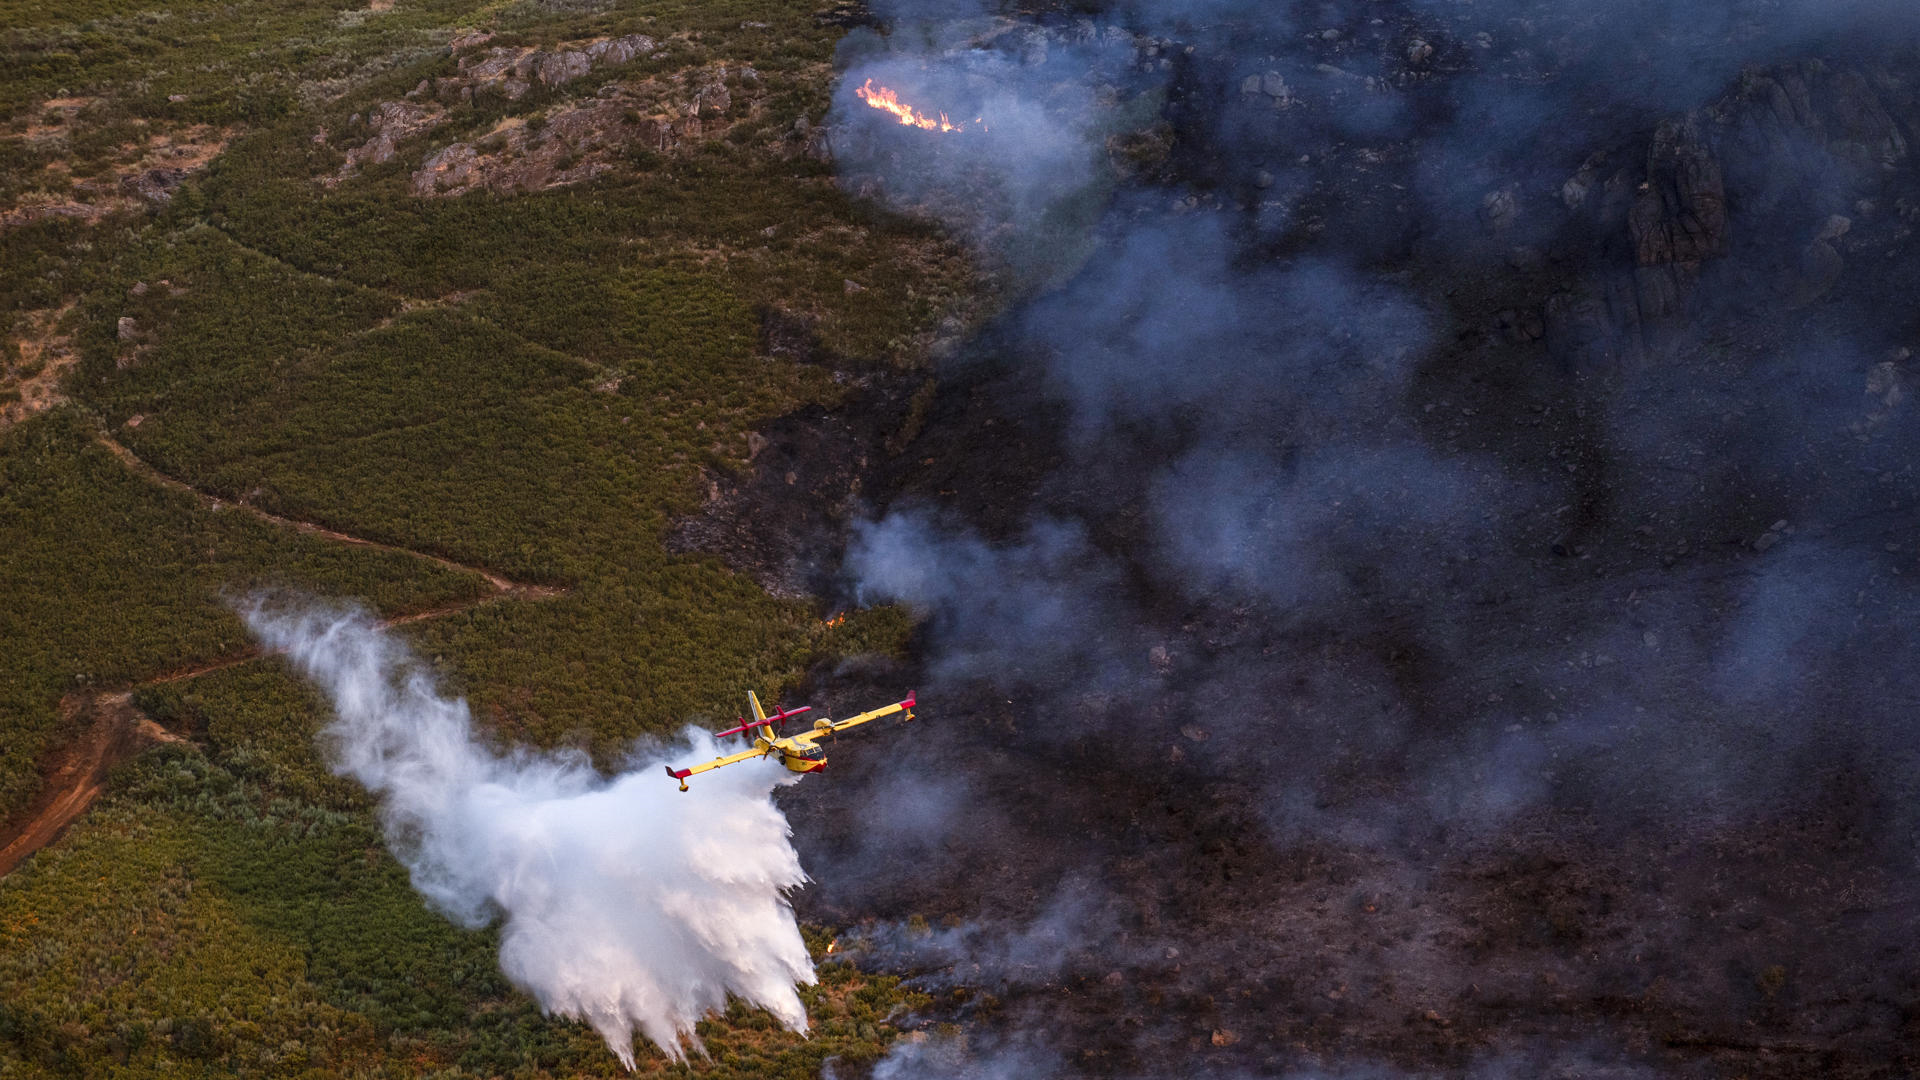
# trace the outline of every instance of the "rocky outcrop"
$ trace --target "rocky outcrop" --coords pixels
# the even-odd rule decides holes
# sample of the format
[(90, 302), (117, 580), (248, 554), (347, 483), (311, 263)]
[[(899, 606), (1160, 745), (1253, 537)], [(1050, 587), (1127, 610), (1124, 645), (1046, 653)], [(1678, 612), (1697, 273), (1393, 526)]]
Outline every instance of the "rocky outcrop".
[[(556, 105), (545, 114), (508, 118), (482, 137), (455, 142), (430, 153), (411, 176), (411, 188), (416, 195), (458, 194), (482, 188), (499, 192), (530, 191), (589, 179), (611, 167), (611, 151), (624, 146), (669, 151), (681, 137), (696, 136), (723, 119), (733, 105), (723, 69), (701, 73), (699, 88), (679, 105), (660, 109), (662, 92), (654, 82), (604, 85), (593, 98)], [(395, 160), (404, 141), (443, 126), (478, 92), (496, 93), (509, 100), (521, 99), (535, 86), (560, 89), (595, 72), (661, 53), (660, 46), (650, 36), (634, 35), (563, 44), (555, 49), (487, 46), (493, 35), (470, 34), (453, 41), (459, 75), (424, 79), (401, 100), (386, 102), (349, 121), (349, 136), (364, 127), (366, 137), (346, 150), (342, 169), (322, 182), (335, 184), (364, 168)], [(686, 81), (684, 75), (656, 81), (669, 84)]]
[(731, 93), (724, 82), (715, 80), (702, 87), (695, 95), (690, 105), (689, 111), (691, 115), (698, 116), (704, 113), (708, 115), (723, 115), (731, 108), (732, 100)]
[(653, 39), (644, 35), (628, 35), (623, 37), (599, 40), (586, 45), (583, 52), (595, 63), (610, 66), (626, 63), (636, 58), (647, 56), (657, 51), (659, 47)]
[(344, 163), (335, 180), (343, 179), (365, 166), (383, 164), (393, 159), (397, 153), (397, 143), (406, 138), (433, 129), (446, 121), (446, 110), (434, 105), (422, 105), (405, 101), (384, 102), (367, 114), (363, 122), (371, 133), (361, 144), (346, 150)]
[(587, 53), (566, 51), (540, 55), (538, 62), (533, 67), (534, 74), (540, 83), (549, 86), (560, 86), (586, 75), (593, 64)]
[(1631, 265), (1597, 273), (1580, 286), (1557, 296), (1545, 306), (1546, 339), (1556, 355), (1575, 365), (1605, 367), (1656, 350), (1666, 329), (1684, 317), (1711, 265), (1727, 259), (1738, 281), (1769, 281), (1773, 299), (1789, 307), (1814, 303), (1830, 291), (1846, 270), (1843, 242), (1853, 223), (1847, 211), (1863, 198), (1870, 204), (1889, 178), (1911, 164), (1909, 135), (1896, 118), (1912, 106), (1899, 80), (1866, 71), (1807, 61), (1746, 74), (1728, 93), (1704, 108), (1658, 125), (1641, 161), (1613, 168), (1624, 155), (1598, 151), (1561, 186), (1561, 200), (1601, 238), (1623, 237)]
[[(655, 54), (660, 46), (646, 35), (628, 35), (623, 37), (565, 44), (551, 51), (528, 47), (494, 47), (461, 56), (457, 63), (460, 75), (431, 80), (422, 91), (447, 102), (471, 100), (476, 92), (494, 90), (512, 101), (521, 98), (536, 84), (551, 88), (562, 86), (588, 75), (593, 69), (612, 67)], [(475, 38), (476, 46), (487, 39)]]
[(1701, 138), (1697, 124), (1692, 117), (1659, 126), (1648, 155), (1645, 179), (1640, 185), (1629, 212), (1627, 223), (1637, 265), (1644, 267), (1696, 263), (1726, 254), (1728, 245), (1726, 190), (1720, 164)]
[(1634, 301), (1640, 321), (1665, 321), (1679, 315), (1707, 260), (1725, 256), (1729, 241), (1726, 191), (1721, 165), (1702, 139), (1694, 118), (1662, 124), (1657, 130), (1647, 157), (1646, 178), (1639, 184), (1627, 215), (1627, 232), (1634, 255)]
[[(1821, 167), (1836, 161), (1854, 170), (1857, 182), (1868, 182), (1872, 175), (1898, 167), (1909, 159), (1909, 143), (1884, 95), (1899, 92), (1899, 82), (1881, 73), (1829, 65), (1820, 61), (1805, 61), (1775, 69), (1748, 73), (1717, 108), (1727, 135), (1721, 140), (1724, 153), (1743, 180), (1764, 188), (1783, 165), (1792, 166), (1795, 176), (1803, 174), (1807, 165)], [(1900, 101), (1903, 113), (1913, 103)]]
[(1293, 92), (1279, 71), (1268, 71), (1260, 74), (1249, 74), (1242, 79), (1240, 89), (1243, 103), (1263, 102), (1275, 110), (1287, 108), (1294, 103)]
[(537, 191), (590, 179), (614, 167), (615, 153), (631, 149), (670, 152), (698, 118), (690, 115), (680, 119), (642, 114), (630, 97), (620, 92), (552, 110), (537, 125), (512, 117), (480, 139), (453, 143), (429, 155), (411, 176), (411, 191), (421, 197), (457, 195), (480, 189), (501, 193)]
[(192, 175), (193, 169), (161, 166), (147, 169), (122, 177), (119, 184), (123, 191), (151, 203), (162, 203), (170, 199), (175, 191)]

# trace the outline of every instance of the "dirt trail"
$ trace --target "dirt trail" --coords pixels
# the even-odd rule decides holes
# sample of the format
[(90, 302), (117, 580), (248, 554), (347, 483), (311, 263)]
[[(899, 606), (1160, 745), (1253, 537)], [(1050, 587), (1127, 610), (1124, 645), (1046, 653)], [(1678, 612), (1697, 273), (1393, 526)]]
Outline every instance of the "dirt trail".
[[(0, 827), (0, 877), (53, 841), (104, 792), (107, 775), (116, 766), (158, 742), (188, 743), (187, 739), (160, 726), (131, 703), (131, 689), (69, 695), (61, 704), (62, 729), (70, 729), (91, 713), (92, 724), (76, 739), (47, 753), (41, 765), (42, 792), (21, 812)], [(382, 625), (390, 627), (442, 617), (511, 596), (538, 597), (557, 595), (564, 590), (515, 585), (505, 592), (473, 601), (382, 620)], [(226, 658), (157, 676), (142, 683), (142, 687), (170, 684), (233, 668), (260, 658), (263, 650), (251, 648)]]
[[(401, 318), (421, 310), (456, 307), (478, 294), (481, 290), (456, 290), (437, 297), (418, 297), (395, 291), (356, 283), (350, 280), (331, 276), (300, 266), (273, 252), (249, 243), (222, 226), (206, 225), (201, 227), (212, 229), (239, 248), (276, 264), (294, 273), (336, 285), (346, 285), (383, 295), (400, 305), (395, 313), (379, 320), (370, 326), (353, 332), (356, 336), (388, 328)], [(489, 323), (491, 329), (507, 334), (523, 346), (544, 355), (558, 358), (602, 374), (613, 372), (605, 363), (581, 355), (563, 351), (501, 323)]]
[[(245, 511), (260, 519), (307, 534), (346, 543), (399, 553), (433, 562), (447, 568), (482, 576), (500, 594), (523, 598), (541, 598), (559, 595), (564, 589), (517, 582), (497, 573), (426, 552), (346, 534), (315, 523), (280, 516), (241, 501), (228, 500), (203, 491), (181, 480), (158, 471), (123, 444), (103, 432), (97, 436), (99, 442), (135, 473), (160, 486), (195, 496), (211, 507), (232, 506)], [(460, 610), (469, 605), (459, 606), (407, 617), (407, 621)]]
[[(154, 722), (131, 703), (132, 689), (71, 694), (60, 704), (63, 731), (86, 723), (86, 729), (71, 741), (49, 752), (41, 762), (42, 790), (22, 811), (0, 826), (0, 877), (53, 841), (104, 792), (107, 775), (117, 765), (156, 743), (187, 741)], [(230, 505), (278, 525), (341, 542), (401, 553), (483, 577), (495, 590), (491, 596), (385, 619), (382, 625), (397, 626), (452, 615), (483, 604), (510, 599), (541, 599), (562, 595), (566, 589), (517, 582), (496, 573), (427, 553), (349, 535), (312, 523), (283, 517), (239, 502), (228, 502), (156, 470), (123, 445), (102, 432), (97, 439), (133, 472), (160, 486), (195, 496), (211, 506)], [(171, 684), (232, 668), (261, 657), (261, 649), (249, 648), (231, 656), (147, 678), (140, 686)]]
[(155, 743), (186, 741), (163, 728), (131, 704), (131, 691), (71, 694), (60, 705), (64, 728), (85, 723), (86, 729), (72, 741), (49, 754), (43, 766), (44, 783), (41, 793), (20, 813), (0, 828), (0, 877), (7, 874), (22, 861), (56, 839), (104, 790), (108, 774), (116, 765)]

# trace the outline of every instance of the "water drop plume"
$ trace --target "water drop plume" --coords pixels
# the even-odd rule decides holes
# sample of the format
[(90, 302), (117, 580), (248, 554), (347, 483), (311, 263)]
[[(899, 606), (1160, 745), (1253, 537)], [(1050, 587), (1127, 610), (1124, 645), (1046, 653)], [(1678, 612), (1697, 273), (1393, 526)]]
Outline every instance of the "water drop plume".
[[(651, 758), (607, 779), (581, 753), (494, 752), (477, 740), (466, 701), (441, 696), (431, 673), (363, 609), (254, 597), (241, 613), (260, 640), (323, 690), (337, 716), (322, 734), (330, 765), (376, 794), (388, 843), (431, 905), (466, 928), (504, 919), (499, 959), (504, 973), (548, 1011), (590, 1023), (630, 1070), (637, 1031), (675, 1060), (700, 1047), (693, 1025), (733, 995), (766, 1009), (791, 1030), (805, 1031), (808, 1020), (795, 986), (814, 982), (814, 972), (787, 896), (805, 881), (785, 819), (770, 794), (793, 775), (759, 760), (705, 774), (682, 794)], [(689, 760), (718, 752), (709, 736), (690, 730)]]

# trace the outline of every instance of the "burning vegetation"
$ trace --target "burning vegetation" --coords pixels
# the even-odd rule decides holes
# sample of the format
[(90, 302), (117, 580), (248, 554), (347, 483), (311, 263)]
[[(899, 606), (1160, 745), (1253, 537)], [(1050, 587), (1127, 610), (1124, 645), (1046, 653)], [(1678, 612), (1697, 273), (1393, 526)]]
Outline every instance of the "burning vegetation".
[(953, 123), (946, 112), (928, 113), (919, 111), (900, 101), (895, 91), (885, 87), (875, 88), (870, 77), (861, 87), (856, 88), (855, 94), (871, 108), (887, 112), (896, 118), (899, 124), (944, 133), (969, 131), (975, 127), (984, 132), (988, 130), (981, 116), (970, 122)]

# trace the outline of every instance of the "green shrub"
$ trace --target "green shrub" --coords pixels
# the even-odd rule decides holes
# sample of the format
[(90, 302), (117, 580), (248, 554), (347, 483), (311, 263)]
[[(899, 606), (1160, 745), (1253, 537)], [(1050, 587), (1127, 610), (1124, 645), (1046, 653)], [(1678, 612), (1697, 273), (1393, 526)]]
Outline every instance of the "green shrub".
[[(0, 302), (12, 313), (76, 304), (72, 405), (0, 433), (0, 646), (0, 815), (32, 794), (42, 753), (60, 739), (60, 698), (79, 688), (134, 688), (134, 706), (194, 742), (152, 748), (116, 770), (108, 794), (69, 833), (0, 883), (0, 1075), (619, 1075), (619, 1066), (588, 1027), (546, 1017), (499, 974), (495, 933), (462, 931), (427, 909), (387, 851), (365, 792), (326, 769), (314, 742), (326, 713), (312, 690), (266, 660), (162, 684), (156, 677), (238, 657), (251, 646), (228, 598), (264, 584), (364, 600), (385, 615), (458, 608), (400, 629), (502, 743), (585, 746), (612, 764), (637, 736), (732, 712), (747, 688), (772, 696), (824, 656), (899, 649), (912, 627), (902, 611), (866, 611), (825, 629), (807, 604), (775, 600), (713, 559), (669, 555), (661, 538), (674, 517), (699, 509), (709, 471), (745, 469), (748, 433), (771, 418), (843, 393), (833, 369), (915, 364), (932, 325), (976, 312), (981, 286), (962, 250), (932, 229), (848, 200), (821, 164), (768, 151), (796, 116), (823, 113), (835, 35), (807, 0), (651, 0), (644, 8), (409, 0), (375, 15), (359, 0), (278, 0), (252, 5), (0, 2), (0, 44), (11, 67), (0, 105), (16, 118), (58, 92), (99, 99), (61, 125), (74, 163), (105, 168), (138, 132), (197, 122), (235, 128), (227, 152), (164, 205), (92, 224), (55, 218), (10, 229), (0, 252)], [(453, 68), (443, 42), (475, 24), (529, 46), (640, 31), (672, 45), (613, 74), (638, 80), (712, 62), (761, 71), (759, 119), (742, 109), (732, 138), (630, 155), (592, 184), (527, 195), (418, 200), (405, 189), (411, 157), (330, 187), (342, 153), (314, 136)], [(875, 1061), (893, 1035), (881, 1018), (920, 999), (841, 960), (802, 996), (824, 1021), (804, 1040), (741, 1005), (700, 1028), (716, 1055), (681, 1067), (643, 1056), (645, 1070), (697, 1076), (818, 1076), (824, 1060)], [(595, 92), (598, 79), (453, 109), (434, 145)], [(760, 314), (774, 307), (810, 316), (829, 364), (798, 364), (761, 355)], [(43, 182), (44, 153), (0, 146), (0, 193)], [(567, 591), (551, 598), (493, 600), (489, 583), (438, 558)], [(156, 469), (221, 502), (152, 483), (96, 441), (105, 430)], [(401, 549), (344, 543), (268, 520), (234, 502)]]

